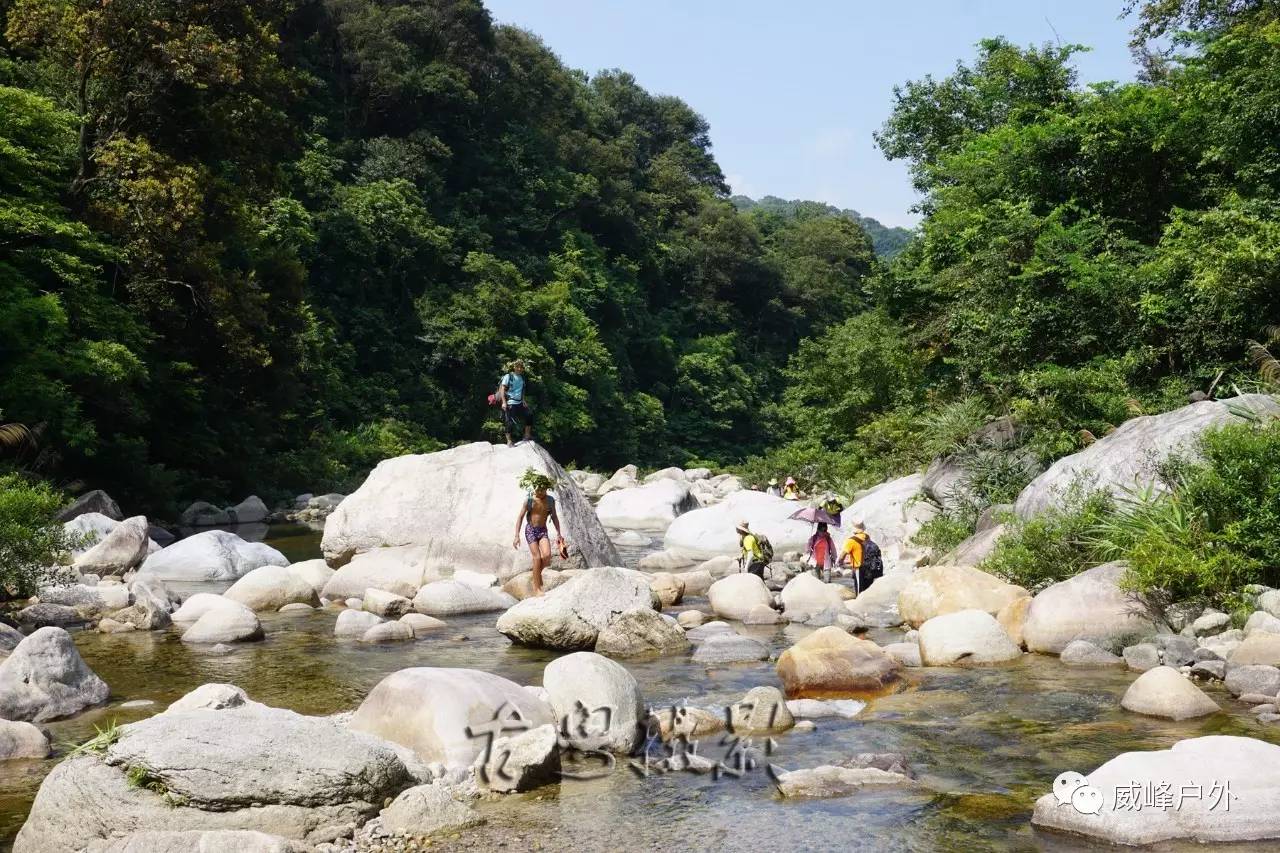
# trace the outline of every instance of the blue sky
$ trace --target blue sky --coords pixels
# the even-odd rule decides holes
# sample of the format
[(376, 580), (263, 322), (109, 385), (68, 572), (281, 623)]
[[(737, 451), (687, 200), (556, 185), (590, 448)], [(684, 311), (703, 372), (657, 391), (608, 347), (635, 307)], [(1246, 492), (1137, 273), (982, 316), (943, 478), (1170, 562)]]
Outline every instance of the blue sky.
[(649, 91), (680, 96), (710, 121), (715, 154), (735, 192), (819, 200), (860, 211), (890, 225), (911, 225), (917, 220), (909, 211), (915, 199), (904, 164), (885, 161), (870, 137), (889, 113), (893, 85), (929, 74), (945, 77), (958, 59), (971, 60), (976, 41), (999, 34), (1021, 44), (1059, 40), (1092, 47), (1078, 62), (1083, 82), (1132, 79), (1135, 71), (1126, 45), (1132, 20), (1119, 20), (1123, 0), (911, 0), (888, 2), (817, 0), (485, 0), (495, 19), (534, 31), (568, 65), (592, 73), (609, 67), (630, 71)]

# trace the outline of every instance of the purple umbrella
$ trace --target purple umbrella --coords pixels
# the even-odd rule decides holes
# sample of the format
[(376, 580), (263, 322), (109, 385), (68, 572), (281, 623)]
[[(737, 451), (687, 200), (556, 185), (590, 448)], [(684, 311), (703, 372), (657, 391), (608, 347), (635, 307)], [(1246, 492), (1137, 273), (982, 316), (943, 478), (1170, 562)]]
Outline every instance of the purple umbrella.
[(825, 523), (831, 526), (838, 527), (842, 524), (838, 513), (834, 515), (819, 507), (803, 507), (789, 516), (790, 519), (803, 521), (815, 524), (820, 523)]

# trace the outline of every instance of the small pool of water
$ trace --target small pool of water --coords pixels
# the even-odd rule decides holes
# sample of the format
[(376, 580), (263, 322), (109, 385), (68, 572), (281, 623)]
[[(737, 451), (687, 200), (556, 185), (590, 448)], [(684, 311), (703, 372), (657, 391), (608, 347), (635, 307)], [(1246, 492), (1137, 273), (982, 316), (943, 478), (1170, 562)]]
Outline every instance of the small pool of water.
[[(857, 720), (818, 719), (816, 732), (777, 735), (766, 760), (790, 769), (833, 763), (858, 752), (891, 751), (905, 753), (918, 777), (918, 785), (827, 800), (781, 800), (762, 768), (717, 779), (685, 772), (643, 777), (623, 761), (606, 779), (574, 781), (480, 805), (488, 823), (436, 843), (432, 849), (488, 849), (649, 850), (676, 846), (700, 849), (1050, 851), (1092, 849), (1081, 840), (1032, 830), (1029, 820), (1034, 801), (1064, 769), (1088, 772), (1122, 751), (1168, 747), (1183, 738), (1212, 734), (1242, 734), (1280, 742), (1276, 728), (1258, 726), (1230, 696), (1211, 687), (1208, 692), (1230, 713), (1178, 724), (1134, 715), (1119, 709), (1119, 699), (1134, 676), (1113, 668), (1072, 668), (1045, 656), (1027, 655), (1012, 665), (973, 669), (939, 668), (908, 670), (905, 690), (870, 702)], [(336, 612), (321, 610), (299, 616), (263, 614), (266, 641), (240, 645), (226, 656), (182, 644), (174, 631), (110, 635), (82, 631), (74, 636), (85, 660), (112, 688), (111, 704), (69, 721), (48, 724), (57, 743), (77, 743), (92, 735), (95, 725), (140, 720), (207, 681), (235, 683), (258, 701), (312, 715), (354, 709), (381, 677), (412, 665), (484, 668), (523, 684), (540, 684), (542, 668), (555, 654), (515, 647), (493, 629), (496, 614), (449, 619), (450, 629), (418, 642), (372, 646), (332, 638)], [(717, 708), (737, 700), (752, 686), (780, 683), (771, 662), (706, 669), (684, 655), (626, 662), (651, 706), (682, 702)], [(0, 833), (7, 847), (21, 825), (39, 783), (66, 750), (48, 761), (6, 763), (0, 776)], [(267, 540), (296, 560), (317, 556), (319, 535), (274, 528)], [(738, 627), (779, 653), (811, 630), (798, 626)], [(718, 736), (700, 741), (699, 754), (723, 760), (730, 746)], [(881, 643), (897, 640), (901, 631), (877, 631), (872, 637)], [(156, 704), (127, 710), (120, 703), (141, 698)], [(1280, 850), (1280, 844), (1238, 846), (1239, 850)], [(632, 564), (645, 548), (623, 555)], [(1203, 849), (1197, 845), (1173, 845), (1163, 849)], [(686, 603), (706, 610), (705, 597)]]

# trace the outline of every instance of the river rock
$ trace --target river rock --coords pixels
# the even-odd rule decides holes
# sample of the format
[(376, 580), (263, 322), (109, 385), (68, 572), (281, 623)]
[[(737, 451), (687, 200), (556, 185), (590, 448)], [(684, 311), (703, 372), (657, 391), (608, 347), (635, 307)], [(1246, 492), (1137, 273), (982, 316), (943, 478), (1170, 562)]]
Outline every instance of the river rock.
[(974, 568), (949, 565), (938, 565), (918, 568), (900, 594), (898, 605), (902, 618), (906, 623), (916, 627), (937, 616), (975, 608), (994, 616), (1009, 604), (1028, 595), (1025, 589)]
[(758, 686), (748, 691), (742, 700), (727, 709), (729, 731), (736, 735), (743, 736), (784, 731), (795, 726), (795, 720), (781, 691), (774, 686)]
[(845, 610), (861, 624), (870, 627), (893, 627), (901, 625), (903, 621), (899, 607), (900, 593), (912, 580), (913, 572), (908, 569), (888, 573), (876, 581), (853, 600), (844, 602)]
[(480, 442), (428, 454), (404, 456), (381, 461), (358, 490), (346, 498), (328, 518), (322, 543), (325, 556), (332, 566), (346, 563), (356, 554), (387, 546), (418, 545), (426, 547), (425, 568), (442, 576), (459, 569), (496, 573), (503, 581), (531, 568), (532, 558), (528, 548), (512, 549), (510, 524), (494, 524), (493, 515), (499, 508), (514, 515), (526, 496), (518, 481), (525, 470), (532, 467), (554, 479), (557, 513), (573, 559), (580, 566), (616, 565), (621, 561), (589, 502), (567, 474), (543, 448), (530, 441), (511, 448)]
[(1058, 654), (1073, 640), (1086, 639), (1107, 650), (1116, 650), (1157, 633), (1157, 627), (1134, 599), (1120, 588), (1119, 583), (1126, 570), (1124, 562), (1113, 562), (1090, 569), (1070, 579), (1051, 585), (1033, 598), (1028, 610), (1024, 627), (1024, 640), (1028, 651)]
[(1006, 525), (998, 524), (993, 527), (980, 530), (963, 541), (939, 560), (939, 564), (973, 567), (977, 566), (993, 554), (1000, 539), (1006, 531)]
[(755, 605), (741, 620), (744, 625), (773, 625), (783, 621), (783, 616), (769, 605)]
[(818, 629), (782, 653), (776, 667), (787, 695), (792, 698), (834, 698), (880, 692), (893, 686), (900, 678), (900, 665), (873, 642), (854, 638), (840, 628), (832, 626)]
[(1280, 619), (1263, 610), (1253, 612), (1246, 622), (1243, 629), (1246, 637), (1257, 631), (1273, 634), (1280, 634)]
[(1161, 653), (1163, 663), (1170, 666), (1179, 667), (1192, 664), (1195, 659), (1196, 642), (1191, 638), (1174, 634), (1165, 633), (1155, 636), (1155, 642)]
[(244, 830), (190, 830), (184, 831), (152, 830), (128, 834), (122, 837), (92, 841), (85, 849), (85, 853), (225, 853), (305, 853), (312, 849), (309, 845), (263, 832)]
[(543, 685), (557, 720), (569, 721), (565, 728), (569, 745), (582, 750), (603, 750), (630, 753), (643, 739), (644, 702), (637, 682), (625, 667), (601, 655), (589, 652), (577, 652), (556, 659), (546, 666), (543, 673)]
[(1280, 634), (1267, 633), (1259, 630), (1247, 636), (1231, 653), (1228, 660), (1232, 666), (1257, 665), (1280, 666)]
[(26, 607), (14, 614), (14, 618), (25, 630), (32, 631), (45, 627), (59, 627), (79, 625), (87, 621), (88, 617), (78, 609), (64, 605), (41, 602)]
[(1154, 668), (1161, 664), (1160, 656), (1158, 647), (1152, 643), (1142, 643), (1126, 647), (1123, 651), (1123, 658), (1128, 668), (1133, 671), (1144, 672)]
[(674, 572), (678, 570), (686, 569), (696, 564), (697, 560), (692, 556), (677, 550), (664, 550), (648, 554), (640, 558), (637, 564), (640, 569), (649, 572)]
[(1126, 659), (1101, 648), (1086, 640), (1075, 640), (1068, 644), (1061, 653), (1060, 658), (1061, 662), (1068, 665), (1091, 666), (1126, 666)]
[(684, 589), (684, 596), (691, 597), (706, 595), (715, 580), (711, 572), (701, 569), (674, 574), (674, 577), (680, 581)]
[[(366, 732), (409, 748), (423, 761), (429, 763), (438, 761), (453, 769), (468, 769), (483, 749), (487, 739), (483, 732), (501, 734), (558, 722), (551, 707), (514, 682), (489, 673), (468, 669), (416, 667), (393, 672), (376, 685), (356, 711), (348, 724), (351, 729)], [(468, 738), (468, 728), (478, 734)]]
[(738, 558), (734, 556), (722, 555), (700, 562), (692, 572), (704, 572), (711, 576), (712, 581), (738, 573), (742, 570)]
[(219, 526), (232, 524), (233, 520), (227, 511), (205, 501), (198, 501), (193, 503), (179, 515), (179, 524), (183, 527)]
[(261, 640), (264, 636), (262, 626), (254, 612), (245, 606), (236, 603), (235, 607), (211, 609), (203, 615), (182, 634), (182, 642), (196, 644), (214, 644)]
[(28, 722), (6, 720), (0, 719), (0, 761), (19, 759), (43, 759), (51, 754), (51, 747), (48, 736), (40, 729)]
[[(111, 838), (131, 831), (215, 829), (266, 830), (282, 836), (310, 842), (330, 840), (343, 834), (343, 827), (372, 817), (384, 801), (412, 782), (408, 770), (390, 745), (348, 730), (328, 719), (303, 716), (290, 711), (250, 703), (220, 710), (169, 711), (122, 727), (120, 738), (100, 755), (86, 755), (64, 761), (46, 778), (14, 847), (18, 851), (76, 851), (95, 839)], [(148, 785), (131, 784), (128, 773), (133, 767), (143, 767)]]
[(698, 502), (691, 495), (688, 483), (674, 479), (660, 479), (637, 487), (612, 490), (601, 497), (596, 507), (596, 511), (601, 523), (610, 528), (629, 530), (664, 531), (680, 515), (698, 507)]
[(1225, 678), (1226, 670), (1226, 662), (1220, 660), (1216, 661), (1205, 660), (1196, 662), (1191, 666), (1190, 673), (1191, 677), (1209, 680), (1216, 680), (1220, 681)]
[[(534, 597), (532, 585), (532, 571), (519, 574), (507, 580), (501, 587), (502, 591), (518, 600)], [(550, 591), (568, 581), (573, 575), (566, 572), (561, 572), (550, 569), (544, 569), (542, 573), (542, 583), (544, 592)]]
[[(1032, 820), (1034, 824), (1125, 845), (1144, 845), (1179, 839), (1201, 842), (1257, 841), (1280, 836), (1280, 747), (1251, 737), (1209, 736), (1178, 741), (1170, 750), (1122, 753), (1087, 775), (1085, 782), (1104, 794), (1100, 812), (1088, 815), (1073, 808), (1060, 806), (1052, 792), (1037, 800)], [(1185, 786), (1200, 786), (1202, 796), (1192, 793), (1181, 799), (1180, 808), (1134, 810), (1116, 802), (1116, 790), (1172, 790), (1176, 799)], [(1230, 791), (1229, 809), (1223, 796), (1211, 798), (1211, 790), (1215, 785)]]
[(426, 583), (442, 579), (439, 569), (431, 567), (431, 550), (424, 546), (409, 545), (379, 548), (356, 555), (350, 562), (338, 569), (326, 583), (321, 593), (322, 597), (336, 600), (363, 596), (366, 589), (378, 589), (412, 599)]
[(771, 606), (773, 598), (771, 593), (760, 578), (752, 574), (743, 572), (723, 578), (712, 584), (708, 591), (709, 603), (715, 615), (721, 618), (741, 620), (756, 606)]
[(499, 738), (494, 741), (487, 757), (483, 754), (477, 758), (474, 769), (479, 785), (492, 791), (510, 793), (532, 790), (543, 785), (557, 782), (561, 768), (560, 753), (555, 726), (548, 724), (526, 731)]
[(1176, 720), (1191, 719), (1220, 711), (1219, 706), (1176, 669), (1168, 666), (1160, 666), (1143, 673), (1131, 684), (1121, 700), (1121, 707), (1132, 712)]
[(686, 637), (692, 642), (701, 642), (712, 636), (719, 634), (731, 634), (735, 633), (731, 625), (725, 622), (716, 620), (708, 622), (686, 631)]
[(516, 599), (497, 588), (479, 588), (452, 580), (442, 580), (425, 584), (415, 596), (412, 603), (416, 612), (437, 617), (492, 612), (507, 609), (517, 604)]
[(1199, 648), (1215, 654), (1222, 659), (1228, 659), (1241, 644), (1244, 638), (1242, 630), (1232, 629), (1217, 635), (1199, 638)]
[(786, 702), (788, 710), (796, 717), (811, 718), (816, 719), (835, 716), (850, 719), (856, 718), (866, 706), (866, 702), (855, 700), (829, 700), (807, 699), (793, 699)]
[(1029, 518), (1056, 504), (1074, 481), (1081, 480), (1091, 488), (1105, 490), (1115, 494), (1161, 487), (1155, 464), (1173, 454), (1194, 454), (1196, 441), (1205, 430), (1230, 423), (1245, 423), (1232, 409), (1247, 409), (1261, 415), (1273, 416), (1280, 413), (1280, 404), (1266, 394), (1249, 394), (1227, 400), (1198, 402), (1167, 413), (1130, 419), (1080, 452), (1059, 459), (1023, 489), (1014, 505), (1019, 516)]
[(383, 829), (394, 834), (420, 836), (439, 832), (463, 829), (483, 822), (471, 803), (472, 797), (468, 796), (460, 786), (450, 785), (443, 781), (437, 781), (430, 784), (413, 787), (401, 793), (380, 815)]
[(923, 474), (915, 474), (883, 483), (867, 491), (850, 504), (841, 514), (843, 525), (841, 530), (831, 532), (839, 547), (854, 533), (854, 523), (861, 521), (872, 538), (880, 546), (885, 560), (887, 572), (896, 568), (894, 554), (909, 544), (922, 525), (937, 514), (938, 508), (928, 501), (919, 499), (923, 482)]
[(188, 598), (177, 610), (172, 613), (172, 622), (189, 625), (194, 623), (208, 612), (221, 609), (234, 611), (244, 606), (239, 603), (220, 595), (209, 593), (196, 593)]
[(499, 618), (495, 627), (515, 643), (536, 647), (564, 650), (590, 649), (594, 647), (599, 634), (616, 617), (629, 610), (640, 608), (653, 608), (657, 602), (649, 586), (649, 577), (641, 572), (615, 567), (603, 567), (589, 570), (542, 596), (527, 599), (516, 604)]
[(787, 582), (780, 595), (784, 611), (789, 618), (801, 618), (833, 607), (844, 611), (844, 598), (838, 585), (825, 583), (812, 574), (806, 572), (798, 575)]
[(883, 647), (884, 652), (905, 667), (919, 667), (924, 665), (919, 646), (918, 642), (903, 642), (888, 644)]
[(335, 570), (329, 567), (323, 559), (313, 559), (290, 564), (288, 568), (311, 586), (317, 596), (321, 594), (328, 582), (335, 575)]
[(687, 610), (681, 612), (676, 615), (678, 625), (682, 628), (688, 629), (697, 627), (703, 624), (707, 621), (707, 615), (701, 611), (693, 610)]
[(1266, 696), (1275, 696), (1280, 693), (1280, 668), (1268, 665), (1241, 665), (1227, 667), (1223, 684), (1232, 695), (1259, 694)]
[(364, 636), (368, 630), (382, 622), (382, 618), (372, 613), (360, 610), (348, 609), (340, 612), (335, 623), (334, 636), (341, 638), (359, 638)]
[(920, 627), (918, 641), (921, 658), (925, 666), (942, 666), (998, 663), (1017, 659), (1022, 653), (991, 614), (984, 610), (972, 609), (948, 613), (931, 618)]
[(680, 603), (684, 594), (684, 585), (676, 576), (668, 572), (661, 572), (653, 575), (650, 582), (650, 587), (658, 598), (663, 608), (670, 607)]
[[(693, 661), (706, 665), (749, 662), (765, 660), (769, 658), (769, 649), (765, 644), (757, 640), (736, 634), (730, 630), (708, 634), (701, 641), (693, 656)], [(691, 632), (685, 636), (692, 637)]]
[(134, 516), (119, 523), (96, 544), (75, 557), (73, 565), (82, 574), (97, 574), (101, 576), (119, 576), (138, 567), (147, 557), (151, 543), (146, 516)]
[(20, 642), (0, 665), (0, 719), (40, 722), (71, 716), (89, 707), (106, 702), (110, 689), (83, 661), (68, 633), (60, 628), (44, 626)]
[(1009, 602), (996, 614), (997, 621), (1016, 645), (1024, 648), (1024, 631), (1026, 616), (1032, 600), (1032, 596), (1028, 595)]
[(365, 591), (362, 602), (362, 609), (385, 618), (396, 619), (413, 610), (413, 602), (408, 598), (378, 589), (371, 588)]
[(106, 492), (100, 489), (96, 489), (85, 493), (68, 506), (58, 513), (55, 519), (60, 522), (70, 522), (87, 513), (97, 513), (117, 522), (124, 518), (119, 506)]
[(400, 617), (400, 621), (410, 627), (415, 637), (420, 637), (447, 627), (447, 623), (434, 617), (416, 613), (408, 613)]
[(761, 492), (743, 490), (732, 494), (719, 503), (684, 513), (674, 520), (667, 530), (664, 540), (665, 547), (686, 554), (695, 559), (704, 560), (718, 556), (737, 556), (740, 552), (739, 538), (735, 528), (743, 520), (748, 521), (751, 529), (767, 536), (779, 556), (788, 551), (803, 551), (811, 534), (811, 524), (789, 519), (798, 508), (797, 503)]
[(264, 565), (286, 566), (290, 563), (278, 550), (259, 542), (247, 542), (234, 534), (225, 531), (215, 530), (200, 533), (181, 540), (147, 557), (141, 568), (141, 573), (165, 580), (190, 581), (223, 580), (235, 580)]
[(682, 629), (666, 621), (660, 614), (648, 607), (629, 610), (614, 618), (598, 635), (595, 645), (595, 652), (614, 657), (626, 657), (650, 654), (668, 654), (684, 652), (690, 645)]
[(251, 495), (240, 503), (228, 508), (227, 512), (233, 524), (238, 524), (262, 522), (268, 518), (270, 511), (263, 501), (255, 495)]
[(0, 622), (0, 652), (8, 652), (15, 648), (24, 639), (24, 635), (16, 628), (4, 622)]
[(910, 778), (902, 774), (890, 772), (873, 767), (857, 768), (823, 765), (818, 767), (778, 773), (775, 778), (779, 793), (786, 798), (825, 798), (847, 796), (857, 792), (867, 785), (899, 785), (909, 783)]
[(66, 586), (40, 588), (38, 595), (41, 603), (59, 605), (80, 610), (79, 616), (94, 615), (121, 609), (128, 606), (130, 602), (130, 594), (128, 588), (121, 584), (100, 587), (81, 584), (74, 584)]
[(299, 603), (315, 606), (319, 604), (316, 592), (309, 580), (289, 566), (267, 565), (252, 570), (238, 580), (224, 593), (225, 597), (253, 610), (277, 610), (288, 604)]
[(416, 635), (412, 627), (405, 623), (398, 621), (384, 621), (370, 627), (360, 636), (359, 641), (363, 643), (373, 644), (387, 642), (406, 641), (414, 639)]
[(244, 690), (234, 685), (222, 683), (206, 683), (188, 693), (168, 706), (165, 712), (175, 712), (201, 710), (220, 710), (239, 707), (251, 702)]
[(1220, 611), (1212, 610), (1207, 610), (1192, 622), (1191, 627), (1192, 633), (1198, 637), (1217, 635), (1230, 628), (1231, 619), (1229, 615)]
[(610, 537), (612, 542), (616, 545), (620, 545), (635, 548), (646, 547), (652, 544), (652, 539), (642, 534), (635, 530), (625, 530), (614, 533), (610, 530)]
[(638, 478), (638, 468), (634, 465), (626, 465), (616, 471), (602, 484), (598, 488), (595, 494), (598, 498), (602, 498), (611, 492), (617, 490), (637, 487), (641, 484)]

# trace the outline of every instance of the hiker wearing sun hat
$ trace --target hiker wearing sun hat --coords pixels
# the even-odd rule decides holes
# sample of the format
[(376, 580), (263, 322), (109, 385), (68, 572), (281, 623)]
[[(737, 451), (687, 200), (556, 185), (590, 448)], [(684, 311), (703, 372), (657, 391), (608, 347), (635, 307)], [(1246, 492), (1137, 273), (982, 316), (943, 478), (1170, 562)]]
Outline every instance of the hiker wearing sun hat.
[(736, 530), (739, 536), (741, 550), (740, 563), (741, 570), (754, 574), (763, 579), (765, 567), (773, 550), (766, 537), (753, 533), (750, 529), (748, 521), (744, 520), (737, 525)]

